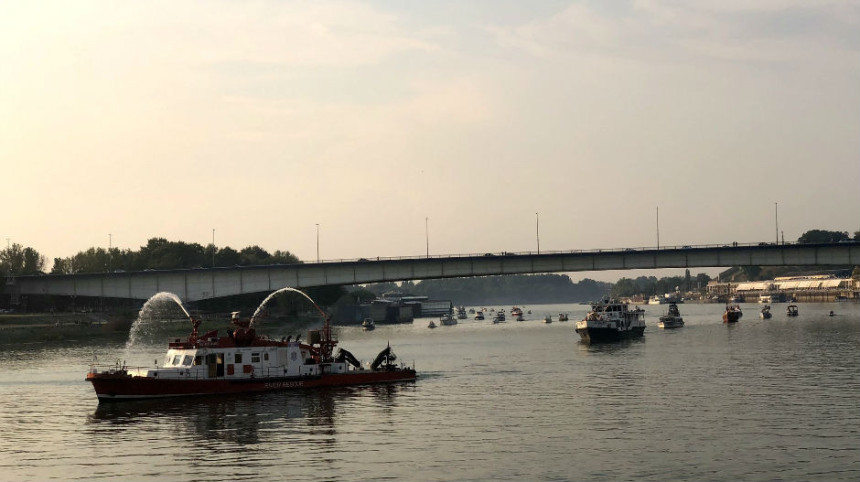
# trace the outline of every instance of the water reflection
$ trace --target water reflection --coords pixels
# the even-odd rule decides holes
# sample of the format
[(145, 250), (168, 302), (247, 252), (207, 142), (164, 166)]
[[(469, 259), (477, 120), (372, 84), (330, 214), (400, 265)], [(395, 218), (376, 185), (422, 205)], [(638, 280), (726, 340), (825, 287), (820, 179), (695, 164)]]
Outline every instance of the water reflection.
[(580, 339), (577, 344), (580, 351), (585, 354), (592, 355), (610, 355), (630, 349), (644, 344), (647, 336), (623, 339), (615, 342), (605, 343), (598, 343), (590, 344), (585, 342)]
[(402, 387), (398, 385), (377, 386), (325, 389), (310, 391), (289, 391), (258, 394), (119, 402), (115, 403), (101, 403), (87, 419), (88, 430), (95, 435), (102, 435), (106, 432), (115, 433), (128, 427), (169, 426), (172, 432), (186, 434), (199, 441), (222, 441), (240, 445), (254, 445), (264, 440), (269, 429), (277, 429), (304, 435), (307, 440), (329, 445), (338, 433), (336, 427), (342, 414), (358, 399), (372, 399), (373, 403), (389, 413), (395, 408)]

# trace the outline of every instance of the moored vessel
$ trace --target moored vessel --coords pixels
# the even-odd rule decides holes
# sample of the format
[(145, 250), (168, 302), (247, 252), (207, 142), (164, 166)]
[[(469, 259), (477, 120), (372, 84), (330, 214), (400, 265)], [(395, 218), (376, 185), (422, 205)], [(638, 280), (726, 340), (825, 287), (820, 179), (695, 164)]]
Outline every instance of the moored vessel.
[(575, 330), (580, 335), (582, 342), (589, 344), (618, 341), (629, 338), (637, 338), (642, 336), (645, 328), (644, 312), (641, 308), (630, 309), (628, 304), (612, 299), (605, 299), (592, 305), (591, 309), (583, 320), (577, 322)]
[(278, 340), (258, 335), (249, 321), (240, 321), (237, 312), (233, 317), (234, 329), (227, 331), (226, 336), (219, 336), (217, 329), (198, 335), (199, 320), (191, 318), (192, 330), (188, 338), (170, 340), (163, 364), (155, 368), (132, 368), (120, 363), (109, 367), (92, 364), (85, 380), (91, 382), (100, 402), (151, 398), (259, 392), (332, 386), (361, 385), (415, 380), (417, 376), (414, 368), (395, 364), (396, 356), (388, 345), (367, 368), (351, 353), (341, 348), (332, 353), (338, 342), (332, 335), (328, 317), (320, 310), (325, 319), (322, 329), (309, 331), (307, 342), (289, 338)]
[(790, 317), (794, 317), (798, 316), (798, 308), (796, 305), (792, 304), (792, 305), (787, 306), (786, 313), (786, 315)]

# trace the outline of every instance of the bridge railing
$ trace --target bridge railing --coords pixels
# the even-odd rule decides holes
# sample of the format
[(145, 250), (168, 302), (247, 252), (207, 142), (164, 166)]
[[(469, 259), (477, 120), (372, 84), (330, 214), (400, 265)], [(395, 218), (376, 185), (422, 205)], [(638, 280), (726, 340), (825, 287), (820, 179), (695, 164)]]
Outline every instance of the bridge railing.
[(412, 255), (400, 256), (385, 256), (369, 258), (346, 258), (321, 260), (316, 263), (305, 263), (312, 264), (350, 263), (377, 261), (404, 261), (428, 259), (474, 258), (481, 257), (522, 256), (575, 254), (641, 252), (686, 249), (692, 250), (697, 249), (767, 247), (797, 244), (790, 242), (779, 243), (771, 242), (760, 242), (746, 243), (733, 242), (729, 243), (693, 245), (671, 245), (629, 248), (612, 248), (561, 250), (521, 251), (508, 251), (477, 253), (453, 254)]
[[(398, 256), (382, 256), (372, 257), (329, 259), (316, 262), (305, 262), (290, 264), (284, 264), (236, 266), (220, 266), (205, 268), (201, 267), (163, 270), (144, 270), (145, 272), (164, 273), (186, 272), (200, 269), (213, 270), (253, 269), (317, 265), (388, 261), (410, 261), (444, 259), (519, 256), (548, 256), (574, 254), (625, 253), (661, 252), (671, 250), (694, 250), (744, 248), (772, 248), (778, 246), (788, 246), (801, 245), (800, 243), (786, 242), (777, 243), (773, 242), (752, 242), (748, 243), (734, 242), (726, 243), (691, 245), (669, 245), (626, 248), (610, 248), (588, 249), (525, 251), (502, 251), (478, 253), (454, 254), (441, 254)], [(111, 273), (90, 273), (71, 275), (49, 275), (53, 277), (108, 276), (115, 276), (120, 277), (144, 272), (113, 272)], [(832, 245), (836, 246), (844, 243), (855, 244), (860, 244), (858, 241), (845, 241), (838, 243), (810, 244), (802, 246), (817, 247)], [(32, 275), (30, 276), (20, 276), (15, 278), (26, 278), (46, 275)]]

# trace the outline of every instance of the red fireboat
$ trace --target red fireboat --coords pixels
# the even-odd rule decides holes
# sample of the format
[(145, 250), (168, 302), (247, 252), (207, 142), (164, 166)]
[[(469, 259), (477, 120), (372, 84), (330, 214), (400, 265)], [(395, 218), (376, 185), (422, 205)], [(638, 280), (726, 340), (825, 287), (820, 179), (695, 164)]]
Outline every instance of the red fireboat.
[(395, 364), (396, 356), (388, 345), (366, 368), (349, 352), (341, 348), (334, 352), (337, 341), (332, 337), (329, 319), (323, 312), (326, 320), (322, 329), (309, 331), (307, 342), (288, 338), (277, 340), (257, 335), (249, 321), (240, 321), (237, 311), (232, 318), (234, 329), (227, 331), (226, 336), (219, 336), (217, 329), (198, 336), (199, 320), (192, 318), (192, 332), (188, 338), (171, 340), (163, 365), (156, 368), (132, 368), (122, 364), (107, 367), (92, 365), (85, 379), (92, 383), (100, 402), (167, 397), (240, 393), (321, 387), (389, 383), (414, 380), (418, 377), (414, 368)]

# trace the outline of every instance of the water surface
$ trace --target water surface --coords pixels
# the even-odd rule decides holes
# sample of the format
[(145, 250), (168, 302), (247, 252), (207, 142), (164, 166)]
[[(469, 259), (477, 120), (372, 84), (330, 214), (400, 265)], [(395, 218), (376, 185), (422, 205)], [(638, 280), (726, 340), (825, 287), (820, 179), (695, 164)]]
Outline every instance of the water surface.
[[(655, 323), (665, 306), (647, 306), (645, 338), (613, 345), (583, 346), (574, 331), (574, 320), (584, 316), (586, 305), (525, 306), (533, 311), (526, 321), (493, 325), (489, 320), (428, 329), (426, 319), (410, 325), (380, 326), (368, 333), (352, 327), (336, 329), (342, 345), (367, 362), (390, 341), (400, 360), (417, 366), (419, 381), (397, 385), (99, 405), (84, 375), (95, 353), (102, 362), (132, 356), (128, 362), (149, 365), (163, 357), (163, 345), (147, 345), (128, 355), (124, 338), (46, 344), (2, 345), (0, 352), (0, 467), (4, 480), (342, 480), (860, 480), (860, 305), (851, 303), (801, 304), (798, 319), (785, 317), (783, 304), (775, 304), (773, 320), (758, 320), (756, 304), (744, 304), (745, 316), (737, 325), (721, 324), (721, 305), (679, 305), (688, 325), (677, 330), (659, 330)], [(544, 324), (544, 315), (569, 312), (571, 322)]]

